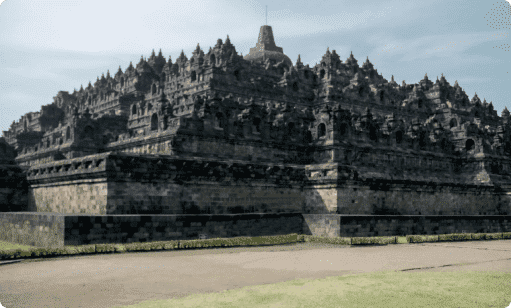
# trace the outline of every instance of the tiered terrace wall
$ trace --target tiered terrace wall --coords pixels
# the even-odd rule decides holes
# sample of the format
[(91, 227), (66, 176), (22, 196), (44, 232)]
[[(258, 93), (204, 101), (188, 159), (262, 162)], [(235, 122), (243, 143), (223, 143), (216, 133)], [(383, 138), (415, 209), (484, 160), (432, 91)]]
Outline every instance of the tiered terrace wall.
[[(281, 164), (250, 163), (234, 161), (210, 161), (199, 158), (166, 156), (147, 156), (111, 153), (106, 153), (56, 162), (31, 168), (28, 173), (30, 188), (29, 212), (0, 213), (1, 239), (30, 245), (51, 246), (92, 243), (114, 243), (197, 238), (198, 234), (206, 234), (211, 237), (251, 236), (292, 233), (299, 233), (327, 236), (366, 236), (416, 234), (435, 234), (455, 232), (496, 232), (511, 231), (511, 216), (484, 216), (497, 207), (499, 198), (507, 198), (503, 191), (496, 193), (489, 187), (452, 186), (433, 189), (434, 183), (413, 186), (396, 183), (394, 187), (387, 187), (380, 182), (354, 179), (349, 167), (333, 163), (303, 167)], [(435, 216), (436, 212), (445, 210), (444, 216)], [(423, 211), (420, 215), (413, 215), (416, 210)]]
[(193, 214), (206, 213), (211, 214), (257, 212), (301, 212), (306, 201), (303, 192), (303, 186), (306, 181), (302, 167), (279, 164), (254, 164), (231, 161), (207, 161), (200, 158), (184, 158), (164, 156), (148, 156), (105, 153), (75, 159), (60, 161), (32, 168), (27, 175), (31, 184), (29, 206), (31, 211), (76, 214)]

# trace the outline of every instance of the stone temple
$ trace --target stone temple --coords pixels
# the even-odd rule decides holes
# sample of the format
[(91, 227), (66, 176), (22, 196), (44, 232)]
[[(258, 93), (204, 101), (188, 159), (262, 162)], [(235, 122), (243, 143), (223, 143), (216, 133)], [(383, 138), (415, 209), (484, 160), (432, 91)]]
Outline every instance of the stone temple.
[(286, 234), (291, 232), (328, 236), (363, 236), (465, 232), (511, 231), (511, 160), (511, 132), (510, 113), (506, 108), (499, 117), (491, 102), (481, 101), (477, 94), (470, 100), (458, 83), (450, 85), (444, 77), (432, 81), (426, 76), (416, 84), (397, 84), (392, 77), (388, 82), (373, 66), (368, 59), (360, 66), (352, 53), (344, 62), (335, 51), (327, 49), (320, 63), (312, 67), (303, 64), (299, 56), (294, 64), (276, 44), (271, 26), (261, 26), (257, 45), (245, 56), (239, 55), (228, 37), (205, 52), (198, 45), (189, 59), (183, 52), (174, 62), (153, 51), (150, 57), (112, 75), (108, 72), (94, 83), (71, 93), (62, 91), (38, 112), (27, 113), (11, 125), (0, 140), (0, 230), (2, 239), (33, 245), (55, 246), (73, 244), (165, 240), (195, 238), (200, 234), (215, 237)]

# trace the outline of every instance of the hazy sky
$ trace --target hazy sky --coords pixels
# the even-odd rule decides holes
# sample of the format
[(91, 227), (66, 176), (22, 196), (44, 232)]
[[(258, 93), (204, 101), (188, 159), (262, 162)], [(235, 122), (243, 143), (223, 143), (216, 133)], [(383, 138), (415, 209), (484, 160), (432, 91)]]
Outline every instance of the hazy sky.
[(344, 62), (352, 50), (360, 66), (368, 57), (377, 70), (388, 80), (394, 75), (396, 82), (417, 83), (427, 74), (434, 81), (442, 72), (452, 86), (456, 79), (471, 99), (476, 91), (479, 97), (493, 103), (499, 114), (506, 105), (510, 107), (510, 60), (509, 29), (511, 25), (511, 5), (505, 1), (469, 0), (432, 0), (420, 1), (400, 0), (322, 1), (304, 0), (280, 1), (250, 0), (200, 1), (156, 0), (137, 1), (125, 0), (49, 1), (7, 0), (0, 4), (0, 130), (6, 130), (26, 112), (39, 111), (41, 106), (52, 102), (58, 91), (72, 91), (86, 85), (109, 70), (113, 76), (120, 65), (124, 72), (131, 60), (135, 65), (142, 56), (149, 57), (153, 48), (157, 53), (160, 48), (167, 60), (170, 54), (174, 62), (183, 49), (188, 58), (198, 43), (205, 52), (221, 37), (224, 41), (228, 34), (238, 53), (247, 54), (256, 43), (260, 27), (265, 24), (265, 6), (268, 5), (268, 24), (272, 26), (276, 42), (295, 63), (299, 53), (304, 64), (315, 65), (326, 51), (335, 49)]

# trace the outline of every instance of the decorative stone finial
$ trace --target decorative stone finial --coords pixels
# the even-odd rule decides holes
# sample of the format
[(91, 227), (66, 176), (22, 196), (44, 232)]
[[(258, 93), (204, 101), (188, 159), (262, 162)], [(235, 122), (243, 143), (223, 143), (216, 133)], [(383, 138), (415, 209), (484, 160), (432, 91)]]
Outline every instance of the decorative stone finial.
[(298, 58), (296, 62), (296, 66), (302, 66), (303, 64), (301, 60), (300, 54), (299, 53)]
[(352, 51), (351, 50), (349, 58), (347, 60), (348, 64), (349, 63), (355, 64), (357, 61), (354, 57)]
[(510, 116), (510, 113), (508, 109), (507, 110), (507, 106), (505, 106), (505, 107), (501, 114), (502, 117), (506, 117), (506, 118)]
[(178, 59), (177, 58), (177, 62), (186, 62), (187, 59), (184, 53), (184, 50), (182, 50)]

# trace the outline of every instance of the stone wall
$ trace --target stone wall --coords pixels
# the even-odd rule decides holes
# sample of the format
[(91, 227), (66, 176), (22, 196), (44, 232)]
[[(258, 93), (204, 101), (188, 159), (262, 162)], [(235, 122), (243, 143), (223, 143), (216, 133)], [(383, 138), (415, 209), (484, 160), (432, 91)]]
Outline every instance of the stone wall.
[(511, 232), (511, 216), (485, 215), (461, 215), (457, 216), (437, 215), (347, 215), (322, 214), (303, 214), (303, 232), (310, 235), (328, 237), (361, 237), (384, 236), (422, 235), (428, 235), (458, 233), (484, 233), (507, 232)]
[(61, 161), (32, 168), (28, 171), (30, 184), (30, 209), (39, 212), (106, 214), (194, 214), (205, 213), (210, 214), (260, 212), (301, 212), (306, 201), (302, 191), (303, 173), (300, 168), (287, 165), (253, 164), (217, 161), (206, 161), (164, 156), (145, 156), (106, 153), (74, 159)]
[(337, 207), (338, 201), (338, 190), (335, 184), (329, 185), (316, 185), (305, 188), (303, 192), (305, 197), (305, 202), (304, 206), (302, 210), (303, 213), (314, 213), (318, 214), (333, 213), (337, 213), (338, 209)]
[(457, 216), (428, 216), (416, 216), (412, 215), (394, 216), (348, 216), (340, 215), (340, 236), (378, 236), (395, 235), (418, 234), (438, 234), (461, 233), (480, 233), (507, 232), (511, 231), (511, 216), (467, 216), (463, 215)]
[(339, 237), (401, 236), (406, 235), (464, 233), (491, 233), (511, 231), (511, 216), (449, 216), (405, 215), (400, 216), (384, 215), (355, 215), (276, 213), (200, 215), (87, 215), (48, 213), (21, 213), (0, 213), (0, 240), (27, 245), (45, 247), (61, 247), (65, 245), (76, 245), (110, 243), (121, 243), (197, 239), (202, 233), (209, 238), (247, 236), (265, 236), (295, 233), (327, 237)]
[(339, 237), (340, 231), (340, 215), (334, 214), (302, 214), (303, 220), (302, 230), (303, 234), (324, 237), (328, 237), (332, 238), (335, 237)]
[(280, 188), (264, 186), (217, 186), (213, 184), (181, 185), (174, 183), (109, 182), (105, 179), (69, 181), (49, 184), (34, 185), (30, 188), (29, 209), (39, 212), (49, 212), (73, 214), (96, 214), (100, 215), (111, 214), (188, 214), (209, 213), (207, 214), (270, 212), (301, 212), (305, 201), (303, 195), (299, 189)]
[(14, 165), (0, 165), (0, 212), (21, 211), (27, 210), (27, 202), (28, 184), (22, 170), (18, 167)]
[(509, 197), (505, 194), (498, 192), (492, 187), (460, 185), (444, 186), (431, 185), (427, 183), (415, 184), (376, 185), (357, 183), (337, 188), (338, 214), (363, 214), (422, 215), (494, 215), (511, 214), (510, 202)]
[[(303, 220), (293, 221), (307, 234), (326, 236), (368, 236), (414, 234), (432, 234), (458, 232), (497, 232), (510, 230), (507, 216), (487, 216), (509, 211), (509, 200), (506, 192), (490, 185), (460, 185), (423, 182), (391, 182), (353, 179), (351, 167), (332, 163), (302, 167), (295, 165), (258, 162), (251, 163), (227, 160), (153, 155), (148, 156), (117, 153), (104, 153), (33, 167), (28, 171), (28, 180), (31, 184), (29, 207), (30, 211), (63, 213), (67, 216), (82, 214), (76, 223), (58, 221), (41, 223), (38, 219), (25, 216), (3, 216), (6, 231), (12, 239), (17, 238), (14, 234), (26, 234), (28, 240), (15, 239), (28, 243), (38, 236), (42, 243), (90, 243), (168, 239), (176, 236), (193, 237), (198, 231), (227, 237), (252, 234), (251, 224), (242, 225), (248, 228), (244, 234), (234, 221), (210, 222), (209, 228), (190, 217), (194, 228), (169, 221), (171, 228), (162, 230), (159, 223), (146, 227), (139, 222), (142, 217), (180, 217), (187, 214), (191, 217), (225, 217), (236, 220), (230, 214), (262, 215), (267, 214), (284, 215), (303, 214)], [(279, 221), (269, 220), (260, 225), (267, 229), (257, 231), (280, 230)], [(48, 233), (59, 234), (57, 222), (70, 229), (56, 240), (48, 238)], [(92, 215), (116, 216), (115, 221), (91, 220)], [(130, 222), (128, 235), (122, 222)], [(284, 230), (296, 229), (288, 221)], [(477, 216), (450, 216), (446, 215), (481, 215)], [(11, 228), (24, 231), (12, 233)], [(42, 235), (30, 235), (41, 230)]]
[(107, 206), (108, 202), (107, 195), (107, 181), (105, 177), (98, 179), (87, 179), (57, 182), (49, 184), (36, 184), (31, 186), (29, 197), (29, 209), (39, 212), (50, 212), (59, 213), (78, 214), (82, 213), (103, 215), (107, 213)]
[(27, 210), (27, 201), (28, 183), (22, 168), (16, 165), (14, 160), (15, 154), (14, 148), (7, 143), (4, 138), (0, 138), (0, 212), (23, 211)]
[(243, 236), (263, 236), (282, 235), (302, 232), (302, 219), (299, 213), (215, 215), (107, 215), (103, 216), (87, 215), (69, 215), (53, 213), (0, 213), (0, 240), (27, 245), (46, 247), (61, 247), (65, 245), (76, 245), (110, 243), (121, 243), (198, 239), (200, 234), (204, 234), (209, 238), (225, 238)]
[(507, 194), (499, 193), (486, 188), (470, 187), (431, 187), (426, 183), (405, 187), (398, 185), (387, 190), (379, 190), (363, 183), (351, 183), (343, 185), (316, 185), (304, 189), (305, 199), (305, 206), (302, 212), (312, 214), (323, 214), (330, 213), (360, 215), (489, 215), (505, 215), (511, 213), (510, 200)]
[(298, 188), (275, 187), (264, 185), (219, 185), (215, 183), (179, 184), (171, 183), (109, 182), (108, 187), (108, 214), (197, 214), (201, 213), (206, 214), (240, 213), (291, 212), (300, 213), (305, 202), (302, 192)]
[[(165, 155), (190, 156), (228, 160), (229, 159), (243, 160), (248, 162), (297, 163), (305, 162), (308, 159), (304, 152), (303, 148), (292, 148), (270, 143), (266, 140), (263, 140), (259, 135), (251, 136), (245, 140), (234, 140), (228, 141), (223, 139), (183, 134), (172, 130), (160, 132), (156, 131), (143, 135), (126, 139), (109, 144), (106, 149), (109, 151), (115, 151), (133, 155), (133, 154), (150, 155)], [(182, 127), (187, 127), (184, 122)]]
[(350, 169), (335, 163), (305, 166), (305, 169), (295, 165), (225, 161), (219, 159), (210, 160), (162, 156), (147, 156), (105, 153), (57, 162), (32, 168), (28, 171), (30, 184), (30, 208), (42, 212), (105, 214), (158, 214), (205, 213), (212, 214), (258, 212), (300, 212), (313, 214), (330, 213), (342, 214), (409, 215), (506, 215), (511, 212), (511, 203), (506, 192), (490, 185), (466, 185), (447, 183), (383, 181), (350, 179)]
[(53, 213), (19, 212), (11, 213), (0, 213), (0, 241), (4, 241), (26, 245), (44, 247), (60, 247), (64, 245), (64, 237), (65, 217), (63, 214)]

